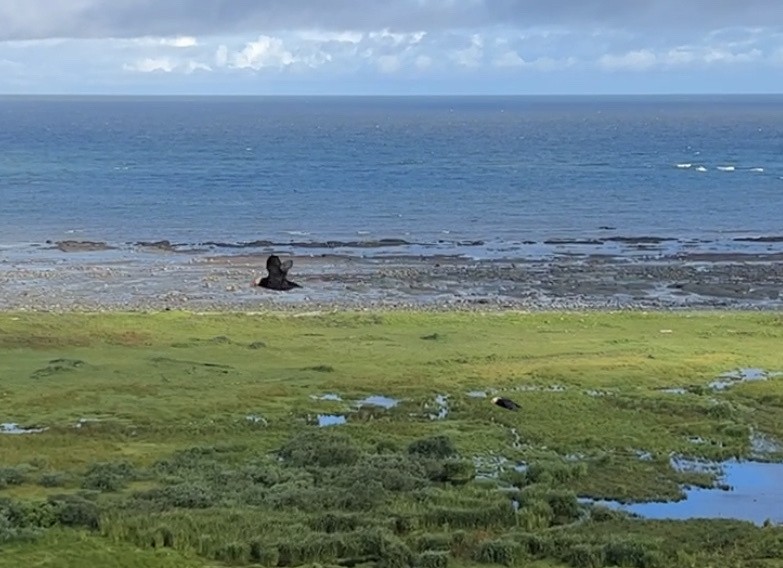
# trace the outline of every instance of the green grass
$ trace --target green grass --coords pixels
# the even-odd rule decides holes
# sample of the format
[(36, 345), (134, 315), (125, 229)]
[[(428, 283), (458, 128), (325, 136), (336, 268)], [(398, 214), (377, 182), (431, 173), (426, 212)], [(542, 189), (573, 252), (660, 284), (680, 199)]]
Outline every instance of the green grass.
[[(332, 564), (349, 558), (385, 566), (456, 567), (490, 563), (545, 567), (607, 565), (611, 562), (642, 566), (783, 566), (774, 555), (783, 539), (782, 529), (722, 521), (646, 522), (616, 514), (589, 519), (575, 496), (636, 500), (678, 498), (682, 483), (709, 485), (711, 477), (673, 471), (669, 464), (670, 452), (711, 459), (750, 455), (749, 429), (783, 440), (783, 379), (742, 383), (719, 393), (705, 387), (721, 373), (744, 366), (783, 371), (783, 316), (769, 313), (410, 313), (397, 311), (286, 315), (160, 313), (150, 314), (0, 313), (0, 421), (48, 429), (40, 434), (0, 435), (0, 565), (37, 566), (103, 565), (110, 566), (187, 566)], [(531, 465), (526, 475), (507, 470), (498, 474), (517, 489), (499, 493), (492, 482), (472, 481), (474, 461), (502, 458)], [(522, 404), (521, 412), (511, 414), (467, 392), (494, 389)], [(401, 400), (395, 408), (355, 407), (355, 402), (373, 394)], [(704, 536), (736, 531), (738, 545), (717, 551)], [(318, 414), (346, 414), (348, 424), (320, 429), (312, 423)], [(449, 412), (445, 420), (434, 420), (436, 395), (448, 395)], [(341, 401), (313, 399), (326, 393), (339, 393)], [(660, 391), (666, 388), (688, 388), (683, 396)], [(517, 497), (523, 507), (514, 515), (510, 498)]]

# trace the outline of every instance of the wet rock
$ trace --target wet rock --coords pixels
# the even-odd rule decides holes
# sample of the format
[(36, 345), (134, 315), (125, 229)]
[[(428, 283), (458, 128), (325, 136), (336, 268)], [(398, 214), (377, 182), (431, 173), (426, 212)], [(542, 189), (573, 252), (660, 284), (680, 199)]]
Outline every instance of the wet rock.
[(161, 240), (152, 242), (142, 241), (136, 243), (137, 247), (153, 251), (164, 252), (175, 252), (175, 246), (168, 240)]
[(86, 241), (65, 240), (56, 242), (54, 248), (64, 252), (87, 252), (111, 250), (117, 248), (111, 246), (104, 242), (100, 241)]

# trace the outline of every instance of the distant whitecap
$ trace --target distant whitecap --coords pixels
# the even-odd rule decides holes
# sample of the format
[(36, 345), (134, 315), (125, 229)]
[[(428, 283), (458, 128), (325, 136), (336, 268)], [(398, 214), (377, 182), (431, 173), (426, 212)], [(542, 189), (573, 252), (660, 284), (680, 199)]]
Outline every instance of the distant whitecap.
[(728, 165), (730, 166), (717, 166), (717, 170), (729, 172), (735, 171), (735, 166)]
[(706, 172), (707, 170), (707, 168), (703, 166), (699, 166), (695, 169), (700, 172)]
[(764, 172), (764, 168), (760, 167), (753, 167), (755, 168), (750, 168), (750, 171), (755, 172), (761, 173)]
[(676, 164), (676, 167), (682, 169), (687, 169), (692, 167), (692, 164), (690, 163), (680, 163)]

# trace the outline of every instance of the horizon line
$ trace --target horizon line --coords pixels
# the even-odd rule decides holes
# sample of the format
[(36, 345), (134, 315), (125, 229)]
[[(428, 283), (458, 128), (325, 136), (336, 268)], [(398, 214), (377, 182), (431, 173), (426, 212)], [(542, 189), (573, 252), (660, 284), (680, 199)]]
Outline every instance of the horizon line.
[(298, 97), (321, 98), (455, 98), (481, 98), (502, 97), (506, 98), (561, 97), (766, 97), (783, 96), (782, 92), (687, 92), (653, 93), (628, 92), (618, 93), (433, 93), (429, 94), (417, 93), (394, 93), (390, 94), (376, 93), (221, 93), (114, 93), (107, 92), (91, 93), (6, 93), (0, 92), (0, 98), (57, 97), (127, 97), (150, 98), (154, 97), (165, 98), (185, 97), (214, 98), (222, 97), (227, 98), (294, 98)]

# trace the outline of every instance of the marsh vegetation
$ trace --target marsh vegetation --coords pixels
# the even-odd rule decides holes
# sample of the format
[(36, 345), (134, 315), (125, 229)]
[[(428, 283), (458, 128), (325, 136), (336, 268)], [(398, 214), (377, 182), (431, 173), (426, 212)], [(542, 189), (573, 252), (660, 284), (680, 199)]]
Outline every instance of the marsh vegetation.
[[(768, 506), (742, 516), (743, 498), (736, 499), (729, 518), (645, 518), (609, 505), (681, 500), (698, 487), (731, 493), (717, 467), (678, 467), (683, 463), (778, 462), (783, 456), (783, 356), (783, 318), (774, 314), (725, 313), (438, 313), (373, 312), (296, 315), (199, 314), (168, 312), (153, 314), (2, 314), (0, 327), (0, 566), (278, 566), (321, 565), (437, 568), (488, 565), (548, 567), (783, 566), (780, 493), (763, 497)], [(511, 413), (490, 403), (492, 395), (512, 397), (522, 408)]]

